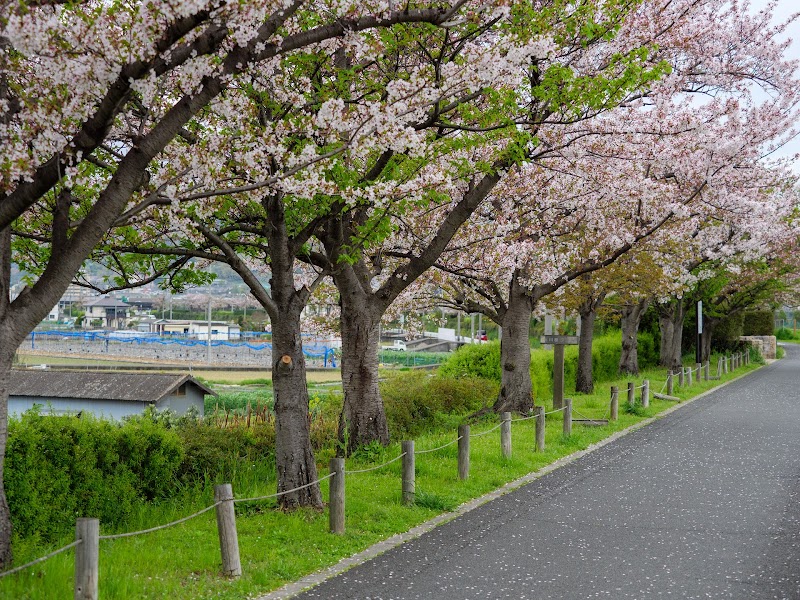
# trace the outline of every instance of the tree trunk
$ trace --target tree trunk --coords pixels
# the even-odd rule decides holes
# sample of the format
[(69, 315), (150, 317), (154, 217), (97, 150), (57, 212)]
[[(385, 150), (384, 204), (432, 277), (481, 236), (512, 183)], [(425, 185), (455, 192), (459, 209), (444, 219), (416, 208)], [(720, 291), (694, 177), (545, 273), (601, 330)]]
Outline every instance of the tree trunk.
[[(8, 414), (9, 380), (13, 361), (14, 351), (19, 344), (4, 335), (0, 352), (0, 565), (7, 566), (11, 564), (12, 558), (11, 540), (12, 534), (12, 526), (9, 507), (4, 488), (4, 465), (8, 433)], [(5, 326), (0, 330), (5, 331)]]
[(701, 358), (703, 362), (709, 360), (711, 353), (711, 348), (714, 330), (719, 322), (718, 319), (711, 317), (704, 317), (703, 327), (703, 331), (701, 335)]
[(577, 374), (576, 379), (576, 391), (584, 393), (593, 393), (593, 372), (592, 349), (593, 335), (597, 311), (604, 299), (606, 293), (601, 293), (597, 296), (588, 298), (577, 308), (581, 319), (581, 329), (579, 337)]
[(674, 322), (672, 316), (672, 307), (670, 306), (666, 312), (661, 306), (659, 312), (660, 344), (659, 351), (659, 365), (666, 367), (670, 366), (672, 362), (672, 358), (671, 354), (674, 336)]
[(339, 436), (348, 454), (358, 446), (376, 441), (383, 445), (389, 444), (388, 424), (379, 388), (378, 375), (379, 325), (382, 311), (369, 307), (371, 298), (348, 288), (344, 283), (339, 288), (341, 292), (341, 319), (342, 353), (341, 368), (344, 399), (339, 425)]
[[(310, 440), (309, 407), (305, 362), (301, 340), (300, 313), (297, 309), (284, 313), (272, 322), (273, 365), (272, 373), (276, 422), (276, 464), (278, 484), (278, 491), (290, 490), (317, 480), (317, 471)], [(280, 496), (279, 501), (282, 508), (295, 508), (299, 506), (323, 507), (320, 489), (317, 484)]]
[(596, 316), (596, 310), (589, 311), (580, 313), (581, 319), (581, 330), (579, 338), (578, 353), (578, 360), (576, 380), (576, 391), (584, 393), (593, 393), (593, 374), (592, 351), (593, 332)]
[(495, 412), (513, 412), (528, 413), (533, 407), (533, 395), (530, 368), (531, 353), (530, 344), (530, 324), (533, 308), (533, 298), (519, 285), (516, 274), (512, 279), (508, 304), (499, 324), (502, 328), (501, 351), (501, 387), (499, 395), (494, 405)]
[(622, 351), (619, 366), (619, 373), (639, 374), (638, 357), (638, 343), (637, 336), (642, 315), (648, 306), (649, 300), (643, 299), (636, 303), (625, 307), (622, 312), (621, 329), (622, 327)]
[(677, 299), (659, 307), (659, 324), (661, 335), (659, 359), (659, 365), (673, 369), (681, 366), (682, 360), (682, 333), (685, 316), (685, 303), (683, 299)]

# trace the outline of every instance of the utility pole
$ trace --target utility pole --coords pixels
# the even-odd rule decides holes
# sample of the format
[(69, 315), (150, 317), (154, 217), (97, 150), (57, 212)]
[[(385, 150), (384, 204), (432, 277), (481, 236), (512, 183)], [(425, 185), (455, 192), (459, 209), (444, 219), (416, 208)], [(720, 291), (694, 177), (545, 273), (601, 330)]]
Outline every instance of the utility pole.
[(209, 295), (208, 299), (207, 310), (207, 336), (208, 334), (207, 343), (207, 361), (210, 365), (211, 361), (211, 298)]

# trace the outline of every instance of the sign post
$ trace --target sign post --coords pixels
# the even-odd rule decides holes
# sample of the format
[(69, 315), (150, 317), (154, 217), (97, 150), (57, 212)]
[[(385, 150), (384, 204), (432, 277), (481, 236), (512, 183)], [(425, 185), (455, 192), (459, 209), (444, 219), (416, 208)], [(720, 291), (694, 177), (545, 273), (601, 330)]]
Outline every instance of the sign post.
[(545, 345), (552, 345), (554, 350), (553, 385), (553, 410), (559, 410), (564, 404), (564, 345), (577, 345), (580, 339), (576, 336), (558, 335), (544, 335), (541, 339), (541, 343)]
[(696, 347), (696, 364), (702, 364), (702, 334), (703, 330), (702, 311), (702, 301), (697, 301), (697, 324)]

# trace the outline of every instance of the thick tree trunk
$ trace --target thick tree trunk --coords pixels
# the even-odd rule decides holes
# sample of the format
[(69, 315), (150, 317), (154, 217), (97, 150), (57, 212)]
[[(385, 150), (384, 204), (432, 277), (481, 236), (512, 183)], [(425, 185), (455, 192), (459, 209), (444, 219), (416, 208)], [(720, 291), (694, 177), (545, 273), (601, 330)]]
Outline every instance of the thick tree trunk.
[(578, 350), (578, 362), (576, 380), (576, 391), (584, 393), (593, 393), (593, 374), (592, 347), (594, 328), (598, 309), (602, 304), (606, 294), (601, 292), (598, 296), (588, 298), (578, 308), (581, 321)]
[(638, 357), (638, 343), (637, 336), (642, 315), (648, 306), (649, 300), (643, 299), (636, 303), (625, 307), (622, 312), (621, 326), (622, 330), (622, 351), (619, 366), (619, 373), (639, 374)]
[(515, 275), (512, 280), (508, 304), (499, 324), (502, 328), (501, 351), (501, 389), (493, 408), (497, 412), (513, 412), (528, 413), (533, 407), (533, 396), (530, 369), (531, 352), (530, 345), (530, 324), (533, 308), (533, 299), (519, 284)]
[(339, 437), (348, 453), (361, 445), (376, 441), (383, 445), (389, 444), (389, 431), (383, 403), (379, 389), (378, 373), (379, 325), (382, 311), (369, 307), (370, 298), (358, 293), (353, 293), (345, 287), (340, 287), (342, 302), (341, 327), (342, 343), (342, 355), (341, 368), (344, 399), (339, 425)]
[(659, 365), (673, 369), (681, 366), (682, 356), (682, 341), (683, 325), (685, 317), (685, 303), (683, 299), (677, 299), (659, 307), (659, 323), (661, 335)]
[(719, 320), (711, 317), (704, 317), (703, 327), (703, 331), (701, 335), (701, 358), (703, 362), (710, 360), (712, 341), (715, 328), (719, 322)]
[(670, 310), (668, 315), (659, 310), (660, 345), (659, 350), (659, 365), (667, 367), (671, 365), (671, 352), (673, 344), (674, 332), (674, 324)]
[(584, 393), (593, 393), (593, 376), (592, 345), (594, 328), (596, 317), (596, 310), (588, 310), (590, 311), (580, 313), (581, 319), (581, 330), (579, 338), (578, 351), (578, 360), (576, 380), (576, 391)]
[[(291, 490), (315, 481), (317, 477), (316, 465), (311, 447), (309, 423), (309, 403), (307, 387), (305, 362), (302, 346), (299, 312), (295, 314), (283, 314), (281, 318), (273, 320), (272, 327), (273, 359), (272, 377), (276, 418), (276, 466), (279, 491)], [(280, 506), (288, 509), (300, 506), (323, 507), (320, 489), (318, 484), (279, 496)]]
[[(9, 508), (4, 488), (4, 463), (7, 444), (8, 430), (8, 409), (9, 381), (13, 359), (14, 351), (19, 344), (15, 344), (15, 341), (4, 336), (0, 350), (0, 565), (5, 566), (11, 565), (12, 557), (11, 541), (12, 533), (12, 526)], [(6, 329), (0, 326), (0, 332)]]

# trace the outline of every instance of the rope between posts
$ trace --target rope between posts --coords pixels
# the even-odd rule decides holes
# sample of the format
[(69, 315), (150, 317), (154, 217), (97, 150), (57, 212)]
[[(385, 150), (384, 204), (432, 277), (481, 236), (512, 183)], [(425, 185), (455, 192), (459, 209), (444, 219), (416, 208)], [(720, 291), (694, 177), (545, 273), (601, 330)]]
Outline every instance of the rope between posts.
[(404, 452), (396, 457), (380, 465), (366, 469), (358, 470), (345, 471), (346, 475), (358, 473), (363, 473), (368, 472), (379, 469), (400, 459), (408, 453)]
[(560, 412), (566, 410), (566, 406), (561, 407), (563, 408), (553, 410), (548, 412), (543, 413), (546, 414), (544, 415)]
[(660, 392), (662, 395), (667, 387), (668, 383), (668, 378), (667, 381), (666, 379), (663, 386)]
[(485, 435), (492, 432), (501, 427), (502, 423), (501, 421), (501, 423), (490, 429), (484, 432), (476, 434), (473, 434), (469, 437), (479, 437)]
[(292, 489), (264, 496), (238, 499), (233, 499), (233, 503), (257, 501), (274, 498), (306, 488), (326, 480), (336, 475), (335, 471), (325, 476), (314, 481)]
[(578, 416), (586, 420), (593, 421), (599, 420), (601, 419), (591, 418), (582, 413), (578, 412), (573, 406), (573, 413), (574, 413)]
[(447, 447), (457, 442), (463, 438), (463, 436), (460, 436), (454, 440), (447, 443), (439, 447), (431, 449), (415, 451), (414, 455), (415, 454), (423, 454), (437, 451)]
[(83, 542), (82, 538), (73, 542), (42, 557), (4, 572), (0, 573), (0, 578), (13, 574), (32, 566), (45, 561), (54, 556), (72, 548), (75, 547)]
[(512, 419), (513, 424), (514, 423), (524, 421), (536, 418), (538, 416), (535, 414), (525, 417), (521, 417), (517, 419)]
[(153, 527), (148, 529), (125, 533), (99, 536), (99, 540), (110, 540), (128, 537), (149, 533), (168, 528), (175, 525), (182, 523), (196, 517), (213, 509), (224, 501), (218, 501), (210, 506), (188, 516), (169, 523)]

